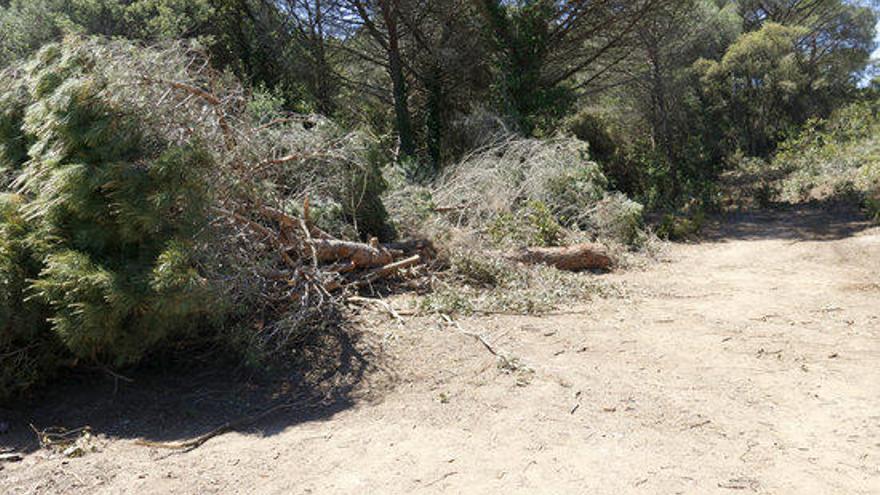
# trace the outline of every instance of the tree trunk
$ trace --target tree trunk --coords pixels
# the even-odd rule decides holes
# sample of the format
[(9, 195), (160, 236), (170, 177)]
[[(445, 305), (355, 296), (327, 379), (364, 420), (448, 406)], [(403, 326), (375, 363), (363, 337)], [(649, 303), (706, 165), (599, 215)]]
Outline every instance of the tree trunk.
[(613, 262), (610, 256), (601, 246), (587, 243), (564, 247), (536, 248), (525, 248), (505, 255), (507, 259), (527, 264), (543, 264), (553, 266), (561, 270), (572, 271), (595, 270), (606, 270), (610, 268)]
[(416, 149), (411, 116), (408, 105), (408, 92), (400, 48), (400, 36), (398, 28), (398, 16), (396, 0), (382, 0), (380, 4), (381, 12), (387, 31), (387, 53), (389, 65), (389, 74), (391, 78), (396, 124), (400, 145), (400, 153), (402, 157), (415, 156)]

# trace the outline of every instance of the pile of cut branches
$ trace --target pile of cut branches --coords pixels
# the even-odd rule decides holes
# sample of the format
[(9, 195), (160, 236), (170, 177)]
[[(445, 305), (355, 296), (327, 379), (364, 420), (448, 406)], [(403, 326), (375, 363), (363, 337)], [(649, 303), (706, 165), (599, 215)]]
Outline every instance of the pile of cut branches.
[(219, 213), (246, 229), (244, 235), (255, 236), (258, 243), (267, 243), (276, 247), (283, 268), (273, 272), (267, 272), (271, 278), (284, 281), (287, 285), (299, 288), (291, 294), (296, 299), (308, 298), (312, 294), (329, 297), (336, 293), (360, 289), (384, 280), (413, 273), (418, 267), (422, 267), (434, 257), (434, 249), (430, 242), (425, 240), (380, 244), (376, 238), (371, 238), (369, 242), (360, 242), (338, 239), (317, 227), (310, 219), (308, 197), (304, 202), (302, 216), (294, 216), (268, 206), (262, 206), (254, 210), (255, 219), (238, 212), (217, 208)]
[[(377, 173), (382, 183), (382, 158), (376, 159), (376, 140), (359, 132), (346, 132), (322, 116), (285, 113), (279, 108), (255, 112), (253, 103), (260, 95), (251, 94), (236, 80), (213, 70), (202, 51), (181, 42), (145, 50), (126, 42), (88, 39), (71, 41), (103, 60), (103, 72), (108, 81), (108, 97), (119, 101), (119, 106), (143, 115), (145, 123), (170, 142), (200, 142), (213, 156), (212, 198), (217, 244), (203, 248), (205, 256), (214, 257), (216, 262), (203, 264), (206, 278), (221, 281), (233, 305), (245, 309), (242, 323), (257, 330), (254, 334), (261, 347), (272, 349), (288, 348), (327, 322), (337, 321), (344, 301), (353, 294), (383, 284), (428, 273), (436, 252), (430, 241), (418, 240), (382, 244), (376, 237), (360, 238), (377, 230), (361, 223), (382, 215), (384, 206), (375, 204)], [(489, 254), (527, 264), (548, 264), (567, 271), (607, 267), (611, 260), (594, 244), (565, 248), (548, 247), (509, 253), (496, 252)], [(457, 204), (474, 201), (475, 188), (464, 191), (445, 190), (440, 199)], [(545, 153), (554, 156), (561, 143)]]

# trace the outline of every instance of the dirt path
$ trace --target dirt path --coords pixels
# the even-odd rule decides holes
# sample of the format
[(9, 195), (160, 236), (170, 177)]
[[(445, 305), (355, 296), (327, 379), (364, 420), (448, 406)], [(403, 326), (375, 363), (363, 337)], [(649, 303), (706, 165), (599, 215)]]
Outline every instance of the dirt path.
[(461, 321), (464, 330), (480, 333), (513, 361), (504, 367), (474, 339), (429, 319), (410, 321), (403, 327), (391, 324), (379, 331), (389, 360), (386, 370), (360, 384), (371, 396), (322, 420), (217, 437), (193, 452), (172, 455), (125, 440), (112, 440), (98, 452), (73, 460), (36, 453), (0, 472), (0, 491), (14, 493), (468, 493), (722, 493), (880, 494), (880, 230), (838, 215), (805, 209), (737, 218), (701, 244), (672, 246), (668, 261), (641, 271), (607, 275), (608, 282), (624, 286), (623, 297), (598, 300), (583, 307), (584, 313), (534, 318), (500, 316)]

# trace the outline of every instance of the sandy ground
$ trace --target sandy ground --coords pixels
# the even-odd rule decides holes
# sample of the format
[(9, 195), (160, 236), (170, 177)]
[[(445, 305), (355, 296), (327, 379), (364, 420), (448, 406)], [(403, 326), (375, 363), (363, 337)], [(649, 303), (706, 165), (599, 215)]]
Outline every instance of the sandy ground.
[[(667, 260), (641, 270), (602, 276), (624, 294), (568, 308), (572, 312), (539, 318), (500, 316), (461, 320), (463, 330), (481, 334), (507, 361), (499, 360), (476, 340), (430, 318), (378, 325), (370, 333), (382, 349), (363, 358), (382, 362), (360, 378), (350, 399), (295, 418), (278, 415), (242, 432), (225, 433), (190, 452), (176, 453), (135, 444), (138, 436), (180, 440), (186, 433), (164, 423), (161, 431), (123, 426), (137, 411), (95, 409), (85, 419), (55, 418), (59, 421), (101, 423), (98, 452), (73, 459), (37, 449), (0, 472), (0, 493), (267, 493), (290, 494), (501, 493), (880, 494), (880, 231), (848, 216), (809, 209), (736, 216), (699, 244), (672, 245)], [(32, 418), (11, 415), (14, 429)], [(209, 431), (211, 420), (206, 423), (190, 433)]]

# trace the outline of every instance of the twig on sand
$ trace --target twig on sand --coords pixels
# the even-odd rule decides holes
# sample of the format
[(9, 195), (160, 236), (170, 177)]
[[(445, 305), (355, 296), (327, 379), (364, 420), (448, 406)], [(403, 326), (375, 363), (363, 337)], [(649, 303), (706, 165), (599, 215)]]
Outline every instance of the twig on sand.
[(22, 454), (15, 452), (6, 453), (0, 454), (0, 463), (9, 462), (20, 462), (23, 458)]
[(91, 426), (85, 426), (69, 430), (62, 427), (53, 427), (40, 431), (32, 424), (28, 424), (37, 437), (40, 448), (47, 448), (59, 445), (64, 445), (74, 442), (70, 439), (75, 435), (82, 433), (91, 433)]
[(100, 366), (95, 368), (98, 371), (105, 373), (111, 377), (114, 381), (114, 388), (113, 393), (115, 396), (118, 392), (119, 386), (119, 382), (122, 381), (128, 383), (134, 383), (135, 380), (114, 371), (106, 366)]
[(697, 429), (707, 425), (711, 423), (711, 420), (705, 420), (700, 422), (693, 424), (690, 425), (683, 430), (682, 431)]
[(388, 303), (380, 299), (362, 297), (358, 296), (352, 296), (347, 299), (349, 302), (369, 304), (373, 304), (379, 306), (384, 309), (398, 322), (402, 324), (405, 323), (400, 313), (396, 310)]
[(455, 327), (458, 331), (464, 335), (469, 336), (476, 339), (492, 354), (497, 357), (502, 358), (504, 357), (481, 335), (476, 333), (469, 332), (465, 330), (461, 327), (459, 323), (453, 320), (447, 315), (441, 313), (441, 317), (449, 324)]
[(263, 419), (274, 413), (284, 410), (291, 409), (302, 403), (298, 402), (289, 402), (274, 406), (254, 415), (227, 422), (220, 426), (204, 434), (190, 440), (179, 442), (154, 442), (141, 439), (136, 441), (136, 444), (149, 447), (189, 452), (199, 447), (211, 439), (223, 434), (254, 423)]
[(735, 478), (737, 479), (732, 479), (727, 482), (719, 483), (716, 485), (721, 488), (732, 490), (747, 490), (756, 491), (760, 484), (757, 480), (752, 479), (748, 478)]
[(426, 487), (431, 486), (440, 482), (454, 475), (459, 474), (455, 471), (450, 472), (444, 474), (444, 475), (439, 478), (425, 484), (424, 486)]

